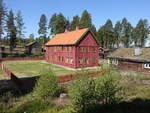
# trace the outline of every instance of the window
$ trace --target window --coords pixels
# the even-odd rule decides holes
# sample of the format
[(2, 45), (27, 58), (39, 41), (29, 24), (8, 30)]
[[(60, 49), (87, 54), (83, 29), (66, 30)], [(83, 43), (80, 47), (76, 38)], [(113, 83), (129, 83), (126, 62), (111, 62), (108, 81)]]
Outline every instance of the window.
[(67, 47), (67, 51), (70, 52), (72, 51), (72, 47), (70, 46), (71, 47)]
[(67, 57), (65, 62), (69, 64), (73, 64), (73, 58), (68, 57), (68, 59)]
[(84, 64), (88, 64), (89, 62), (88, 63), (88, 58), (85, 58), (84, 60)]
[(144, 68), (149, 69), (150, 69), (150, 63), (145, 63), (144, 66)]
[(89, 47), (89, 52), (96, 52), (96, 48), (94, 47)]
[(96, 61), (95, 57), (92, 57), (92, 64), (95, 64), (96, 62)]
[(70, 64), (73, 64), (73, 58), (70, 58)]
[(78, 50), (80, 52), (82, 52), (82, 47), (79, 47)]
[(79, 64), (83, 64), (83, 59), (81, 58), (79, 58), (78, 61)]
[(114, 65), (118, 65), (118, 60), (116, 59), (112, 59), (112, 64)]
[(66, 58), (66, 63), (69, 63), (69, 58)]
[(62, 57), (62, 62), (64, 62), (64, 57)]

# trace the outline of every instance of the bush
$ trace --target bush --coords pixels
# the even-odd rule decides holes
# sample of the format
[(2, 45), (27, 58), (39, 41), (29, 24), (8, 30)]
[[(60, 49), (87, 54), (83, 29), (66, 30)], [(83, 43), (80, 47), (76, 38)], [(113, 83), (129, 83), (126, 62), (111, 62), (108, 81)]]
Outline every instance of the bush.
[(120, 102), (121, 98), (122, 99), (120, 95), (119, 94), (120, 90), (121, 92), (121, 87), (118, 86), (117, 82), (113, 79), (111, 75), (105, 75), (102, 77), (98, 77), (95, 81), (95, 95), (97, 99), (97, 101), (98, 101), (103, 104), (112, 104)]
[(33, 93), (34, 96), (40, 98), (38, 97), (42, 98), (51, 97), (55, 97), (59, 96), (60, 92), (62, 91), (62, 87), (58, 85), (58, 82), (56, 77), (53, 72), (49, 70), (49, 73), (47, 73), (40, 75), (40, 76), (39, 80), (38, 80)]
[[(99, 106), (104, 105), (108, 105), (116, 103), (119, 103), (121, 100), (122, 99), (120, 95), (119, 95), (122, 90), (121, 87), (118, 86), (118, 82), (117, 81), (118, 77), (117, 72), (109, 71), (107, 72), (105, 72), (103, 76), (100, 76), (95, 79), (87, 77), (88, 76), (83, 76), (77, 80), (70, 86), (69, 91), (69, 96), (71, 97), (74, 107), (78, 109), (76, 110), (81, 113), (87, 113), (94, 112), (91, 110), (95, 110), (99, 108)], [(116, 79), (113, 79), (114, 78)]]
[(33, 54), (35, 57), (44, 57), (45, 53), (44, 55), (44, 52), (37, 52)]
[(76, 113), (76, 112), (72, 106), (68, 106), (62, 107), (55, 106), (55, 107), (49, 109), (43, 112), (39, 112), (42, 113)]
[(15, 113), (38, 113), (39, 111), (43, 111), (47, 109), (52, 107), (53, 106), (50, 102), (42, 100), (36, 99), (32, 100), (28, 100), (24, 101), (19, 104), (15, 106), (11, 109), (10, 108), (10, 112)]
[(69, 90), (69, 95), (71, 98), (73, 102), (73, 105), (75, 105), (79, 111), (77, 112), (85, 113), (87, 108), (89, 107), (92, 99), (93, 99), (94, 93), (94, 80), (91, 78), (85, 77), (81, 77), (83, 78), (80, 78), (74, 82), (71, 86)]

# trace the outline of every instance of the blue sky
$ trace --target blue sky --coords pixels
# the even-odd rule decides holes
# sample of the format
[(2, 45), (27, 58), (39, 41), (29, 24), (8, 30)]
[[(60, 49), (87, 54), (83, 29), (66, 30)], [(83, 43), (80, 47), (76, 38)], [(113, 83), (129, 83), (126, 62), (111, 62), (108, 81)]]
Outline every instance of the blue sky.
[(85, 10), (85, 9), (89, 11), (92, 17), (92, 20), (97, 29), (106, 22), (107, 19), (111, 19), (114, 25), (116, 21), (120, 20), (124, 17), (125, 17), (131, 22), (133, 26), (135, 26), (140, 18), (146, 18), (150, 23), (150, 0), (4, 0), (8, 9), (8, 10), (12, 8), (15, 13), (19, 10), (22, 12), (25, 24), (26, 30), (25, 28), (26, 34), (26, 36), (34, 32), (35, 36), (38, 36), (37, 32), (38, 28), (38, 24), (40, 16), (44, 13), (47, 17), (49, 22), (49, 20), (52, 14), (61, 12), (62, 13), (68, 18), (71, 20), (73, 15), (77, 15), (81, 16), (83, 10)]

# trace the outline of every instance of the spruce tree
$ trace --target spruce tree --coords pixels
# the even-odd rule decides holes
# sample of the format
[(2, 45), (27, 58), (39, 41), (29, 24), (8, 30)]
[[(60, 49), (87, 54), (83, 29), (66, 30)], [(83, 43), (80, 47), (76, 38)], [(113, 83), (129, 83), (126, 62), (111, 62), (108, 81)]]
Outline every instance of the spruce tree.
[(66, 27), (67, 20), (66, 19), (63, 14), (62, 15), (61, 13), (57, 15), (56, 22), (56, 29), (55, 33), (58, 34), (59, 33), (63, 33), (65, 31)]
[(71, 28), (71, 25), (69, 19), (67, 19), (66, 22), (65, 29), (69, 30), (70, 32)]
[(5, 4), (4, 4), (3, 0), (0, 0), (0, 46), (2, 42), (2, 36), (4, 33), (4, 24), (6, 12)]
[(32, 32), (29, 36), (29, 42), (33, 42), (35, 38), (34, 34)]
[(124, 19), (123, 17), (122, 23), (121, 27), (122, 25), (122, 31), (121, 36), (122, 34), (121, 38), (122, 36), (122, 40), (124, 47), (129, 47), (132, 42), (131, 38), (132, 34), (133, 27), (132, 26), (125, 17)]
[(64, 32), (66, 28), (68, 23), (66, 19), (62, 13), (58, 13), (60, 14), (53, 14), (50, 20), (49, 25), (49, 29), (51, 29), (51, 34), (54, 35), (59, 33), (63, 33)]
[(47, 19), (45, 15), (46, 14), (42, 14), (40, 18), (39, 25), (39, 27), (38, 34), (42, 36), (39, 36), (43, 38), (43, 43), (44, 45), (46, 41), (47, 27)]
[(79, 26), (79, 20), (80, 20), (79, 16), (74, 16), (72, 21), (71, 22), (71, 30), (75, 30), (77, 26), (78, 28)]
[(48, 27), (50, 30), (51, 34), (57, 34), (55, 33), (56, 31), (56, 24), (57, 14), (55, 14), (57, 13), (53, 14), (49, 22), (49, 26)]
[(17, 14), (16, 18), (16, 22), (17, 36), (18, 42), (21, 46), (21, 42), (24, 36), (24, 29), (25, 29), (22, 15), (21, 11), (18, 11)]
[(90, 13), (86, 10), (85, 11), (84, 10), (80, 19), (80, 23), (79, 24), (80, 28), (88, 28), (86, 27), (91, 28), (92, 24), (92, 21)]
[(116, 39), (115, 37), (116, 40), (115, 41), (118, 49), (120, 43), (121, 37), (121, 25), (120, 21), (116, 21), (118, 22), (116, 23), (114, 29), (115, 35)]
[(104, 48), (113, 48), (115, 44), (115, 33), (114, 32), (112, 23), (110, 19), (108, 19), (104, 25), (99, 29), (97, 34), (98, 38), (99, 41), (101, 46)]
[(12, 9), (11, 9), (8, 14), (7, 17), (7, 26), (6, 24), (7, 30), (7, 36), (8, 36), (10, 40), (9, 44), (10, 46), (10, 51), (12, 51), (16, 46), (16, 38), (17, 32), (16, 27), (14, 21), (15, 20), (14, 15)]
[(134, 29), (132, 34), (132, 38), (135, 45), (136, 46), (144, 47), (145, 45), (145, 43), (148, 37), (149, 32), (148, 21), (145, 19), (140, 19), (138, 23)]
[(94, 23), (91, 27), (91, 30), (95, 37), (96, 36), (97, 38), (97, 31), (95, 26)]
[(108, 19), (105, 24), (104, 26), (111, 31), (113, 30), (113, 25), (111, 20), (109, 19)]

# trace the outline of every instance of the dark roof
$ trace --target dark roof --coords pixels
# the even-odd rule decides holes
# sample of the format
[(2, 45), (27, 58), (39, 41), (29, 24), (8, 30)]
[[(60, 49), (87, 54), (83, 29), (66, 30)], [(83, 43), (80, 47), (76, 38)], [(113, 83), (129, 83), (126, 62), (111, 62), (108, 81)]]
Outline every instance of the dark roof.
[(116, 58), (117, 60), (117, 58), (121, 60), (138, 61), (139, 62), (150, 62), (150, 48), (141, 48), (142, 54), (138, 56), (135, 56), (134, 51), (135, 53), (135, 48), (119, 48), (117, 49), (113, 52), (108, 55), (107, 57), (110, 58)]
[(37, 43), (36, 41), (32, 42), (31, 42), (25, 45), (26, 47), (31, 46)]

